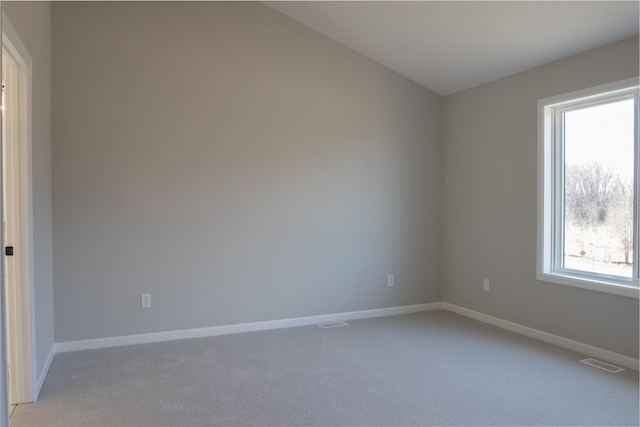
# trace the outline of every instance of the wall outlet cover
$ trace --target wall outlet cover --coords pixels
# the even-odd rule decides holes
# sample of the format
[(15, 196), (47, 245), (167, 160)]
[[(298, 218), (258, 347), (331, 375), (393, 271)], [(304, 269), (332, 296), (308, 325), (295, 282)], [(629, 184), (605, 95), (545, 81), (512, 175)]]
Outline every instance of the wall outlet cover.
[(141, 308), (150, 308), (151, 304), (151, 295), (148, 293), (143, 293), (145, 294), (141, 294), (141, 298), (140, 302)]

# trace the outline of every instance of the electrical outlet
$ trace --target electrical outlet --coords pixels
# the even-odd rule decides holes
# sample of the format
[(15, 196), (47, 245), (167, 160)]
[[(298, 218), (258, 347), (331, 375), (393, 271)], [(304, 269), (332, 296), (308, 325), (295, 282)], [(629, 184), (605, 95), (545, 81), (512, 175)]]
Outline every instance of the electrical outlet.
[(151, 294), (149, 293), (145, 293), (141, 294), (140, 304), (141, 308), (150, 308), (151, 306)]
[(388, 275), (387, 281), (387, 285), (390, 286), (394, 286), (395, 284), (395, 282), (394, 275)]
[(488, 279), (484, 279), (483, 284), (483, 289), (485, 292), (489, 292), (490, 288), (490, 283)]

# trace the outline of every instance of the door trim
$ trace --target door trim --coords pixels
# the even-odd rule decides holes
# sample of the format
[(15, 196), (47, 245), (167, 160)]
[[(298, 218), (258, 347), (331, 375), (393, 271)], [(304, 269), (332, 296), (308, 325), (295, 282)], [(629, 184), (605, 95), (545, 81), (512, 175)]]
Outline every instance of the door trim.
[(9, 360), (14, 359), (22, 362), (17, 370), (13, 369), (16, 380), (11, 391), (17, 404), (36, 401), (34, 382), (36, 375), (33, 355), (35, 351), (34, 316), (34, 302), (32, 297), (34, 290), (33, 275), (33, 224), (31, 174), (32, 104), (31, 100), (32, 80), (32, 61), (31, 56), (6, 15), (2, 12), (2, 43), (3, 61), (6, 56), (14, 63), (17, 81), (17, 117), (12, 124), (17, 132), (17, 146), (11, 154), (8, 150), (6, 162), (11, 162), (13, 171), (11, 180), (14, 184), (14, 203), (11, 210), (15, 213), (17, 241), (15, 243), (17, 259), (16, 268), (20, 277), (20, 289), (9, 302), (12, 309), (7, 315), (14, 321), (10, 322), (11, 331), (7, 331), (8, 348), (13, 354), (9, 356)]
[[(4, 315), (5, 299), (5, 294), (4, 285), (0, 279), (0, 427), (9, 427), (9, 415), (7, 374), (6, 331), (6, 319)], [(2, 198), (2, 170), (1, 163), (2, 154), (0, 149), (0, 201)], [(0, 263), (0, 277), (4, 277), (4, 268), (3, 263)], [(2, 19), (0, 19), (0, 36), (4, 34), (3, 29)], [(0, 143), (2, 143), (2, 120), (0, 120)], [(4, 234), (2, 228), (0, 228), (0, 241), (4, 240)], [(2, 43), (0, 43), (0, 61), (3, 48)], [(3, 221), (2, 209), (0, 209), (0, 222)], [(0, 3), (0, 15), (5, 15), (3, 14)]]

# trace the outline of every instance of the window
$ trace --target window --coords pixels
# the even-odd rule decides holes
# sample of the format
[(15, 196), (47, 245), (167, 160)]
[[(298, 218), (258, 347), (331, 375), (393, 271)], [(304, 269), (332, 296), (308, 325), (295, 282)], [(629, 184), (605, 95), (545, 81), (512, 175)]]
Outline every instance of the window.
[(638, 198), (640, 194), (640, 147), (638, 131), (639, 111), (638, 78), (542, 100), (538, 102), (539, 124), (539, 153), (538, 280), (580, 287), (627, 296), (638, 297), (640, 259)]

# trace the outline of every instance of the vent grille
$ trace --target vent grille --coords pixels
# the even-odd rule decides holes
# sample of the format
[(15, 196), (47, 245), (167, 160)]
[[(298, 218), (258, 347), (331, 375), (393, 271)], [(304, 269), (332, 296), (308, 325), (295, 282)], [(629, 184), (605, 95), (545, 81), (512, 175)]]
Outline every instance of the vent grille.
[(339, 321), (341, 322), (332, 322), (319, 324), (317, 325), (321, 328), (332, 328), (348, 326), (348, 323), (343, 321)]
[(625, 370), (620, 367), (604, 362), (591, 358), (580, 360), (580, 362), (606, 371), (612, 373), (617, 373)]

